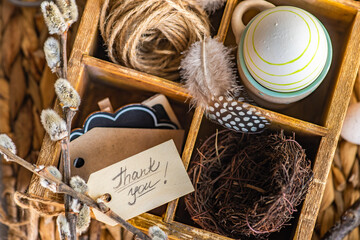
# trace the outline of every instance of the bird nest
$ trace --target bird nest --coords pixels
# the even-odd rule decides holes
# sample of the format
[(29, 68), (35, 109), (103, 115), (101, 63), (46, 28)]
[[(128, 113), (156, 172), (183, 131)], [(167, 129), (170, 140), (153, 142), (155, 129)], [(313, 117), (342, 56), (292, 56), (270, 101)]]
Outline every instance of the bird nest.
[(276, 134), (265, 133), (258, 135), (245, 135), (224, 130), (209, 137), (198, 150), (189, 172), (196, 191), (186, 196), (185, 201), (187, 209), (195, 222), (205, 229), (234, 238), (246, 236), (266, 237), (271, 232), (279, 231), (284, 224), (290, 220), (294, 212), (305, 196), (312, 177), (311, 163), (306, 157), (305, 152), (295, 140), (295, 134), (292, 138), (285, 136), (283, 132)]

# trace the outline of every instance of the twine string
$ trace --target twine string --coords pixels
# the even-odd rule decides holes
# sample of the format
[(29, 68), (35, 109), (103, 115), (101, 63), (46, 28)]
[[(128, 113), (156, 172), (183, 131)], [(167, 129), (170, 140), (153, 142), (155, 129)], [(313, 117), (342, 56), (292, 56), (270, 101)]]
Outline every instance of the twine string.
[(100, 19), (100, 31), (106, 45), (109, 58), (115, 63), (124, 65), (128, 67), (171, 80), (175, 80), (179, 78), (178, 72), (180, 63), (182, 57), (181, 53), (187, 50), (191, 44), (210, 35), (210, 30), (208, 17), (203, 9), (192, 0), (166, 0), (162, 1), (124, 0), (117, 1), (111, 0), (105, 0), (101, 10)]
[(15, 192), (14, 195), (14, 200), (16, 204), (20, 207), (24, 209), (28, 209), (32, 208), (33, 209), (42, 216), (50, 217), (57, 216), (61, 213), (65, 212), (64, 211), (64, 204), (53, 200), (47, 199), (33, 195), (27, 194), (28, 193)]

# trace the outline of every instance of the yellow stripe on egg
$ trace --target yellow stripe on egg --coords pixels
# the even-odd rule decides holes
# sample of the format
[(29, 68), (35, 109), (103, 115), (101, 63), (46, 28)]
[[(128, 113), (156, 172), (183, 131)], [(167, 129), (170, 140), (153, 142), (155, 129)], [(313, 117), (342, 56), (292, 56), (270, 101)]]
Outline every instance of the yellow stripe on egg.
[[(318, 67), (322, 66), (321, 62), (314, 70), (313, 72), (303, 79), (293, 83), (280, 84), (271, 82), (264, 79), (259, 76), (255, 73), (254, 73), (256, 76), (257, 77), (263, 81), (270, 84), (280, 86), (290, 86), (301, 82), (308, 78), (317, 70), (320, 69), (319, 70), (313, 78), (305, 83), (297, 87), (291, 88), (278, 88), (266, 86), (263, 86), (271, 90), (283, 92), (284, 91), (294, 91), (299, 90), (305, 87), (310, 84), (318, 77), (322, 70), (323, 69)], [(247, 62), (246, 58), (245, 61)], [(259, 84), (263, 85), (260, 83), (259, 83)]]
[[(246, 34), (243, 40), (243, 58), (250, 73), (256, 81), (263, 86), (269, 89), (280, 92), (293, 92), (305, 88), (318, 78), (322, 71), (327, 58), (327, 45), (325, 33), (321, 32), (321, 24), (317, 22), (316, 18), (309, 13), (301, 9), (293, 7), (280, 7), (284, 9), (268, 10), (260, 14), (247, 29)], [(271, 30), (273, 25), (276, 26), (279, 22), (280, 24), (275, 31)], [(302, 26), (300, 32), (296, 27), (297, 25)], [(285, 18), (282, 12), (287, 14)], [(271, 15), (274, 13), (279, 13), (276, 15)], [(269, 34), (273, 37), (268, 38)], [(272, 58), (272, 62), (268, 60)], [(276, 54), (281, 52), (281, 55)]]
[[(309, 25), (305, 19), (300, 15), (295, 12), (288, 10), (277, 10), (279, 11), (274, 11), (267, 14), (260, 19), (256, 25), (253, 32), (252, 37), (252, 45), (255, 52), (260, 59), (266, 63), (270, 64), (271, 65), (279, 65), (277, 66), (286, 65), (292, 63), (301, 58), (307, 50), (311, 42), (311, 31)], [(260, 22), (266, 17), (272, 14), (278, 12), (282, 12), (280, 11), (286, 12), (290, 12), (295, 14), (301, 18), (306, 24), (309, 31), (309, 40), (307, 45), (305, 49), (299, 56), (294, 59), (291, 60), (284, 63), (273, 63), (262, 58), (256, 49), (254, 41), (254, 38), (255, 32)]]
[[(281, 77), (285, 77), (293, 75), (302, 71), (308, 67), (315, 57), (317, 53), (319, 48), (319, 44), (320, 36), (319, 31), (316, 24), (313, 19), (309, 16), (309, 17), (313, 22), (316, 28), (318, 36), (318, 42), (316, 50), (314, 54), (308, 63), (303, 67), (291, 73), (287, 74), (274, 74), (268, 73), (263, 70), (256, 65), (251, 57), (250, 53), (249, 55), (249, 50), (247, 45), (245, 45), (248, 55), (251, 61), (256, 68), (265, 74), (270, 75), (268, 76)], [(254, 28), (253, 35), (255, 31), (255, 29)], [(252, 70), (254, 73), (256, 72), (252, 69)], [(278, 65), (276, 64), (271, 64), (274, 65)], [(307, 15), (306, 12), (305, 14)], [(261, 56), (260, 58), (262, 59)], [(246, 40), (247, 42), (247, 39)]]

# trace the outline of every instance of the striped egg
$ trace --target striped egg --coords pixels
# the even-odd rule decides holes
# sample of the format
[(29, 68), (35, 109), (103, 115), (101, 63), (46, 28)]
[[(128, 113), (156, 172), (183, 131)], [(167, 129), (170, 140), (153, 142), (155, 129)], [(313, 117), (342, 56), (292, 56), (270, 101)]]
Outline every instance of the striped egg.
[(256, 16), (247, 29), (244, 41), (243, 49), (245, 62), (247, 68), (254, 79), (263, 86), (271, 90), (279, 92), (293, 92), (304, 88), (311, 84), (321, 73), (326, 63), (328, 48), (326, 37), (320, 22), (310, 13), (302, 9), (289, 6), (280, 6), (262, 12)]

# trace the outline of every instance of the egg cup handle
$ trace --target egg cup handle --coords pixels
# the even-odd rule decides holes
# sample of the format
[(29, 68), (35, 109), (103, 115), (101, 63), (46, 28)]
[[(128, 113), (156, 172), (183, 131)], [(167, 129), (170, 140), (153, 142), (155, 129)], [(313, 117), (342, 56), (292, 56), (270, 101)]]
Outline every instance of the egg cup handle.
[(248, 10), (253, 9), (257, 9), (261, 11), (263, 11), (274, 7), (276, 6), (271, 3), (263, 0), (244, 0), (246, 1), (241, 1), (236, 7), (232, 15), (232, 21), (231, 23), (233, 32), (235, 36), (236, 42), (238, 44), (240, 40), (241, 35), (245, 28), (246, 27), (242, 19), (243, 16)]

